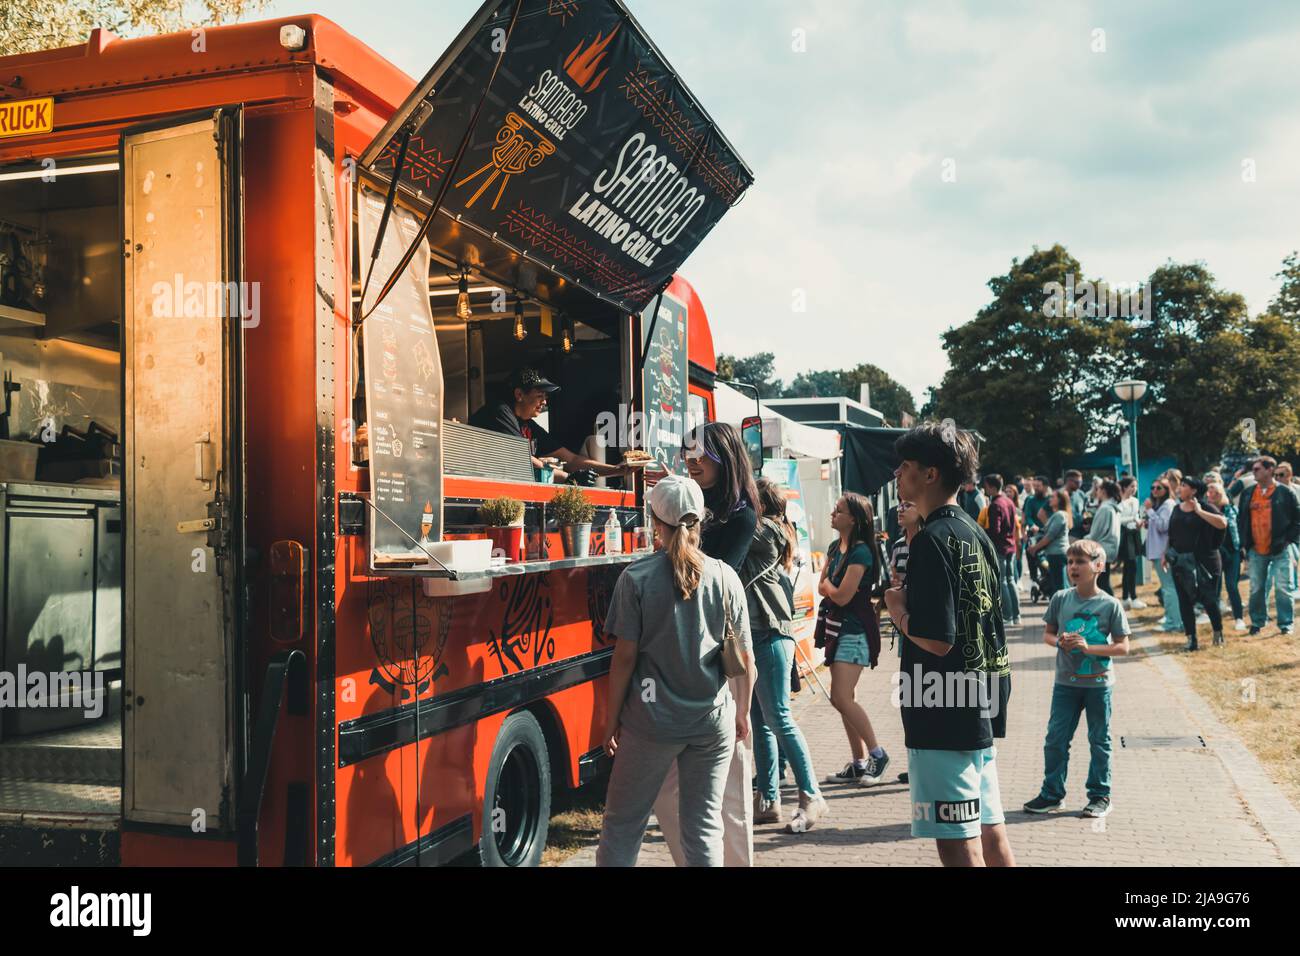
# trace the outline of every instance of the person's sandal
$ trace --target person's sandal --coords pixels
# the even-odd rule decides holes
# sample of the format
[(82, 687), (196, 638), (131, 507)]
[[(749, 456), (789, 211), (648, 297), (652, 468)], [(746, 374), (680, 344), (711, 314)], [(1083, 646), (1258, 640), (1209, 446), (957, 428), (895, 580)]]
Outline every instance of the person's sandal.
[(787, 832), (796, 834), (806, 832), (814, 827), (819, 819), (829, 813), (829, 808), (824, 798), (819, 794), (808, 794), (801, 791), (799, 795), (799, 806), (792, 815), (790, 823), (786, 827)]

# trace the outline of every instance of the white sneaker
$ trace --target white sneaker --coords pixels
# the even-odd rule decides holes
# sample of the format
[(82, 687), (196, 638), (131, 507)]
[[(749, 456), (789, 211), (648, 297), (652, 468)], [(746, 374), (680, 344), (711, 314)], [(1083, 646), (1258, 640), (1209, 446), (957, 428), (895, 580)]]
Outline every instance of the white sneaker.
[(1244, 632), (1247, 630), (1247, 626), (1246, 622), (1242, 619), (1239, 618), (1235, 620), (1235, 630), (1238, 632)]
[(1198, 624), (1208, 624), (1209, 620), (1208, 615), (1203, 612), (1197, 615), (1196, 622)]
[(1129, 608), (1135, 610), (1144, 609), (1148, 607), (1146, 603), (1139, 599), (1132, 599), (1129, 603)]

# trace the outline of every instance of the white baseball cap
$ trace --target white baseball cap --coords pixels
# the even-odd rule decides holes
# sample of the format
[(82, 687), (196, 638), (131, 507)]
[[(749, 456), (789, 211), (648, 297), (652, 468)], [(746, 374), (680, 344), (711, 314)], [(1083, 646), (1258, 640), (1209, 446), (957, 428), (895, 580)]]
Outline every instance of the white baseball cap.
[(655, 485), (650, 492), (650, 505), (655, 516), (670, 526), (691, 525), (698, 523), (704, 513), (704, 497), (700, 486), (692, 479), (675, 474), (669, 474)]

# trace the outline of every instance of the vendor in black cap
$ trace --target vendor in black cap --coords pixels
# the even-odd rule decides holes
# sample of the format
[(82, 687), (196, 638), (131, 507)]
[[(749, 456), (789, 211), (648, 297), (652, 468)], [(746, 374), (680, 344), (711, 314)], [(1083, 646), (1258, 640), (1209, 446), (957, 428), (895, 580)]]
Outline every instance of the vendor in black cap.
[(563, 469), (554, 471), (554, 480), (563, 481), (576, 471), (588, 470), (605, 477), (628, 475), (632, 469), (625, 465), (609, 465), (580, 455), (562, 446), (535, 420), (546, 408), (548, 396), (561, 388), (532, 368), (520, 368), (513, 373), (507, 383), (508, 392), (500, 400), (488, 402), (470, 417), (469, 425), (529, 440), (533, 466), (539, 469), (545, 466), (541, 458), (550, 457), (562, 462)]

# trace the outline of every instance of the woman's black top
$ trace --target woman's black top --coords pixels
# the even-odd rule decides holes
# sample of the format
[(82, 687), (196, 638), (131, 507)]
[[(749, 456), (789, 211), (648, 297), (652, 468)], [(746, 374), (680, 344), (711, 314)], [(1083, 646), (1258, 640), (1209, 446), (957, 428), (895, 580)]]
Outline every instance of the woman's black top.
[(708, 556), (724, 561), (739, 573), (747, 555), (757, 527), (757, 513), (747, 498), (742, 498), (739, 507), (728, 515), (718, 515), (720, 493), (716, 488), (704, 490), (705, 504), (712, 516), (703, 526), (701, 536), (701, 548)]
[[(1227, 530), (1215, 528), (1194, 512), (1184, 511), (1176, 505), (1169, 519), (1169, 548), (1184, 553), (1192, 553), (1209, 571), (1222, 570), (1219, 550)], [(1209, 514), (1222, 515), (1220, 509), (1206, 501), (1200, 507)]]

